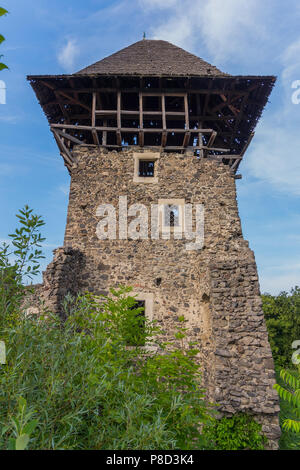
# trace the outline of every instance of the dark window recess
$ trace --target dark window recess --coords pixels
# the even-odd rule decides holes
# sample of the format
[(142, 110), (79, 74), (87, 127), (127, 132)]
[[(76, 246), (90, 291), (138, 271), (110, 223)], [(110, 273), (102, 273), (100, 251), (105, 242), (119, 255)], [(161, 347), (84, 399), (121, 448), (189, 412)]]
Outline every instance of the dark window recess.
[(126, 336), (126, 342), (127, 346), (145, 346), (145, 300), (136, 300), (135, 304), (131, 308), (130, 310), (135, 310), (141, 307), (143, 310), (136, 314), (135, 314), (130, 323), (127, 335)]
[(180, 226), (179, 225), (179, 210), (178, 206), (168, 205), (165, 208), (165, 226), (176, 227)]
[(139, 176), (142, 177), (154, 177), (154, 161), (146, 160), (139, 160)]

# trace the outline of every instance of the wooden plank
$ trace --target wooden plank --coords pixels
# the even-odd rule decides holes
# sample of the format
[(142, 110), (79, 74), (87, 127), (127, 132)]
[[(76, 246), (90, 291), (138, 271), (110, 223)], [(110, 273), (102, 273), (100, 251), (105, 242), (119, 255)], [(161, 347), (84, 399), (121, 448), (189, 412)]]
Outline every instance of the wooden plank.
[[(103, 131), (102, 134), (102, 144), (105, 145), (106, 145), (107, 141), (107, 131)], [(107, 127), (107, 120), (105, 120), (103, 121), (104, 127)]]
[(121, 91), (118, 91), (117, 94), (117, 125), (118, 129), (121, 129)]
[(122, 141), (121, 132), (119, 129), (116, 131), (117, 143), (120, 147), (122, 145)]
[[(52, 128), (83, 130), (92, 130), (92, 126), (79, 125), (59, 124), (52, 124)], [(183, 133), (187, 132), (196, 133), (202, 132), (200, 133), (211, 134), (213, 131), (213, 129), (181, 129), (177, 128), (175, 129), (167, 129), (168, 132), (175, 133)], [(115, 127), (99, 126), (95, 126), (95, 130), (102, 131), (104, 130), (109, 131), (113, 131), (120, 130), (123, 132), (134, 132), (139, 131), (139, 128), (121, 128)], [(159, 128), (143, 128), (144, 132), (150, 132), (158, 133), (163, 131), (165, 129)]]
[(188, 101), (188, 97), (186, 93), (184, 96), (184, 101), (185, 117), (185, 128), (187, 131), (190, 127), (189, 122), (189, 112)]
[(143, 98), (142, 93), (139, 93), (139, 123), (140, 129), (143, 129)]
[(144, 134), (143, 130), (140, 130), (139, 133), (139, 146), (142, 147), (144, 146)]
[[(137, 93), (142, 92), (143, 94), (150, 95), (150, 93), (154, 96), (159, 96), (163, 93), (169, 96), (176, 96), (183, 97), (187, 90), (186, 88), (179, 89), (175, 88), (151, 88), (151, 92), (149, 92), (147, 88), (141, 87), (139, 88), (135, 87), (130, 88), (122, 88), (122, 92), (127, 93)], [(225, 93), (229, 96), (232, 95), (236, 95), (243, 96), (248, 93), (252, 91), (256, 88), (260, 87), (260, 84), (245, 89), (245, 91), (241, 90), (226, 90), (218, 88), (210, 88), (188, 89), (188, 94), (200, 94), (204, 95), (209, 94), (215, 94), (220, 95)], [(74, 89), (72, 88), (61, 88), (60, 90), (66, 93), (71, 92), (75, 92), (81, 94), (90, 94), (94, 92), (101, 93), (117, 93), (118, 89), (111, 87), (101, 87), (97, 88), (93, 87), (83, 87)], [(45, 82), (45, 80), (39, 81), (52, 90), (57, 89), (57, 87), (51, 84)]]
[(162, 115), (162, 126), (164, 130), (167, 129), (166, 116), (165, 100), (165, 96), (166, 95), (162, 94), (161, 99)]
[(97, 95), (94, 91), (92, 99), (92, 127), (94, 128), (96, 125), (96, 105), (97, 99)]
[[(59, 130), (54, 131), (56, 132), (64, 138), (71, 141), (72, 142), (77, 144), (80, 145), (84, 144), (84, 142), (65, 132)], [(50, 127), (51, 129), (51, 126)]]
[(60, 151), (63, 158), (66, 162), (67, 163), (72, 166), (74, 162), (72, 155), (63, 142), (62, 138), (61, 138), (55, 130), (52, 130), (53, 134), (58, 146)]
[(162, 132), (161, 147), (165, 148), (163, 147), (165, 147), (167, 143), (167, 139), (168, 133), (167, 131), (164, 131)]
[(92, 129), (92, 134), (94, 142), (95, 145), (100, 146), (100, 144), (97, 131), (95, 130), (97, 129)]
[(248, 148), (255, 134), (255, 132), (252, 132), (248, 140), (243, 149), (241, 153), (241, 156), (243, 156)]
[(186, 147), (188, 146), (191, 134), (191, 132), (186, 132), (183, 140), (183, 147), (187, 148)]
[(217, 132), (215, 131), (213, 131), (207, 144), (207, 147), (211, 147), (213, 144), (217, 136)]
[(57, 91), (56, 89), (56, 93), (60, 95), (65, 97), (66, 98), (71, 102), (77, 105), (86, 109), (90, 112), (91, 111), (90, 107), (85, 104), (80, 102), (80, 100), (76, 100), (78, 99), (72, 97), (58, 89)]

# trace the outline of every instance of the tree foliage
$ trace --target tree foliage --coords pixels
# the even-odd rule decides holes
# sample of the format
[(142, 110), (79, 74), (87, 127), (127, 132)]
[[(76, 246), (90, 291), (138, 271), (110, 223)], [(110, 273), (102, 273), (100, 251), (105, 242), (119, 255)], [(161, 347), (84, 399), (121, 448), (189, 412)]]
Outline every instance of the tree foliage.
[(3, 243), (0, 247), (0, 326), (8, 322), (12, 325), (15, 317), (17, 317), (21, 303), (27, 290), (24, 286), (24, 282), (27, 278), (31, 279), (39, 273), (40, 269), (39, 261), (44, 258), (41, 248), (41, 244), (45, 239), (41, 237), (40, 228), (45, 224), (41, 217), (35, 214), (26, 204), (16, 216), (19, 222), (19, 227), (9, 236), (12, 240), (11, 244)]
[[(5, 340), (7, 347), (7, 365), (0, 368), (0, 448), (5, 449), (25, 444), (31, 449), (183, 449), (206, 448), (205, 440), (199, 429), (201, 423), (207, 425), (213, 421), (211, 406), (206, 402), (200, 379), (199, 365), (195, 362), (195, 348), (178, 349), (172, 344), (158, 344), (153, 335), (157, 335), (157, 326), (149, 323), (147, 327), (146, 349), (136, 346), (128, 347), (129, 331), (127, 320), (129, 314), (133, 343), (135, 327), (132, 316), (135, 299), (131, 296), (128, 287), (113, 291), (109, 297), (98, 298), (88, 294), (80, 296), (72, 304), (65, 322), (47, 312), (46, 317), (38, 319), (20, 315), (18, 323), (12, 328), (2, 328), (0, 334)], [(20, 425), (20, 396), (22, 407), (27, 406), (25, 418)], [(148, 346), (160, 346), (157, 350)]]
[(289, 404), (290, 416), (285, 416), (282, 422), (282, 426), (283, 430), (290, 431), (300, 434), (300, 365), (298, 371), (290, 371), (282, 369), (280, 372), (280, 378), (282, 379), (283, 385), (275, 384), (274, 387), (277, 391), (281, 399)]
[(289, 292), (291, 293), (283, 292), (276, 296), (266, 294), (262, 296), (263, 304), (263, 309), (266, 321), (273, 357), (276, 365), (287, 368), (292, 366), (291, 358), (294, 352), (292, 345), (293, 341), (300, 340), (300, 287), (296, 287)]
[[(0, 251), (0, 338), (6, 345), (6, 364), (0, 367), (0, 449), (183, 449), (204, 448), (206, 442), (198, 427), (202, 424), (208, 425), (213, 422), (213, 407), (205, 400), (205, 393), (201, 386), (200, 367), (195, 358), (198, 352), (192, 343), (179, 349), (172, 342), (164, 343), (157, 340), (160, 331), (156, 324), (145, 319), (134, 297), (130, 296), (130, 288), (112, 289), (109, 297), (98, 297), (88, 293), (73, 298), (69, 295), (63, 300), (64, 319), (47, 311), (39, 317), (29, 316), (21, 307), (24, 294), (23, 279), (38, 273), (41, 256), (40, 244), (44, 240), (38, 232), (45, 222), (26, 206), (17, 215), (20, 225), (11, 236), (12, 246), (4, 245)], [(185, 338), (184, 317), (178, 320), (176, 340)]]
[[(9, 12), (7, 10), (2, 7), (0, 7), (0, 17), (5, 15)], [(0, 62), (0, 71), (8, 68), (4, 63)], [(4, 36), (1, 33), (0, 35), (0, 44), (2, 44), (5, 40)], [(2, 57), (2, 55), (0, 55), (0, 60)]]
[(266, 438), (262, 433), (262, 426), (258, 423), (249, 415), (240, 413), (231, 417), (224, 417), (220, 420), (216, 421), (214, 425), (204, 429), (204, 436), (211, 442), (212, 448), (220, 450), (263, 450), (267, 442)]

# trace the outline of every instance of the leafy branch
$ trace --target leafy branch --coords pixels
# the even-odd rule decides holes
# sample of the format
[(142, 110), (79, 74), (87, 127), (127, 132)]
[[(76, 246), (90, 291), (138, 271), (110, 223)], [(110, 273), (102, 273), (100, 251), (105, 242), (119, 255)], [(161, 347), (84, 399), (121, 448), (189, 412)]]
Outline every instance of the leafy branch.
[[(7, 10), (2, 7), (0, 7), (0, 17), (5, 15), (9, 12)], [(4, 63), (0, 62), (0, 71), (4, 69), (8, 69), (8, 68)], [(5, 41), (5, 37), (1, 34), (0, 35), (0, 44), (1, 44)], [(3, 56), (4, 55), (0, 55), (0, 60)]]

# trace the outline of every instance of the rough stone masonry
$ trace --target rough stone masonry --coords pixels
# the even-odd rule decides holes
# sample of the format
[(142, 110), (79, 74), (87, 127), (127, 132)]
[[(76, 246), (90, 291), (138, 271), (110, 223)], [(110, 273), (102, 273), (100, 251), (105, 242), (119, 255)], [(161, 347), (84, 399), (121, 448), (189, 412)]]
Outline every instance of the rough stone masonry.
[[(204, 383), (210, 399), (218, 403), (223, 414), (230, 415), (240, 411), (248, 412), (263, 424), (263, 430), (269, 439), (271, 447), (276, 448), (280, 430), (278, 420), (279, 408), (277, 394), (273, 389), (274, 379), (274, 366), (262, 309), (257, 271), (254, 255), (243, 238), (236, 197), (235, 179), (229, 167), (221, 163), (175, 153), (161, 153), (156, 163), (157, 183), (134, 182), (134, 161), (139, 151), (127, 150), (118, 152), (78, 145), (74, 151), (78, 163), (72, 170), (67, 223), (65, 235), (64, 247), (56, 249), (54, 259), (44, 274), (44, 283), (37, 292), (51, 309), (61, 314), (61, 302), (67, 292), (75, 293), (88, 290), (96, 294), (107, 294), (110, 288), (121, 284), (133, 286), (135, 293), (153, 300), (151, 310), (145, 313), (160, 323), (166, 339), (172, 336), (178, 323), (178, 317), (184, 314), (190, 333), (188, 339), (197, 342), (201, 351), (199, 358), (204, 368)], [(205, 224), (204, 248), (198, 251), (189, 251), (185, 249), (186, 240), (151, 240), (99, 240), (96, 234), (96, 228), (99, 221), (95, 211), (100, 204), (109, 203), (118, 208), (119, 195), (128, 196), (128, 204), (141, 203), (149, 207), (160, 199), (182, 199), (187, 203), (204, 204)]]

